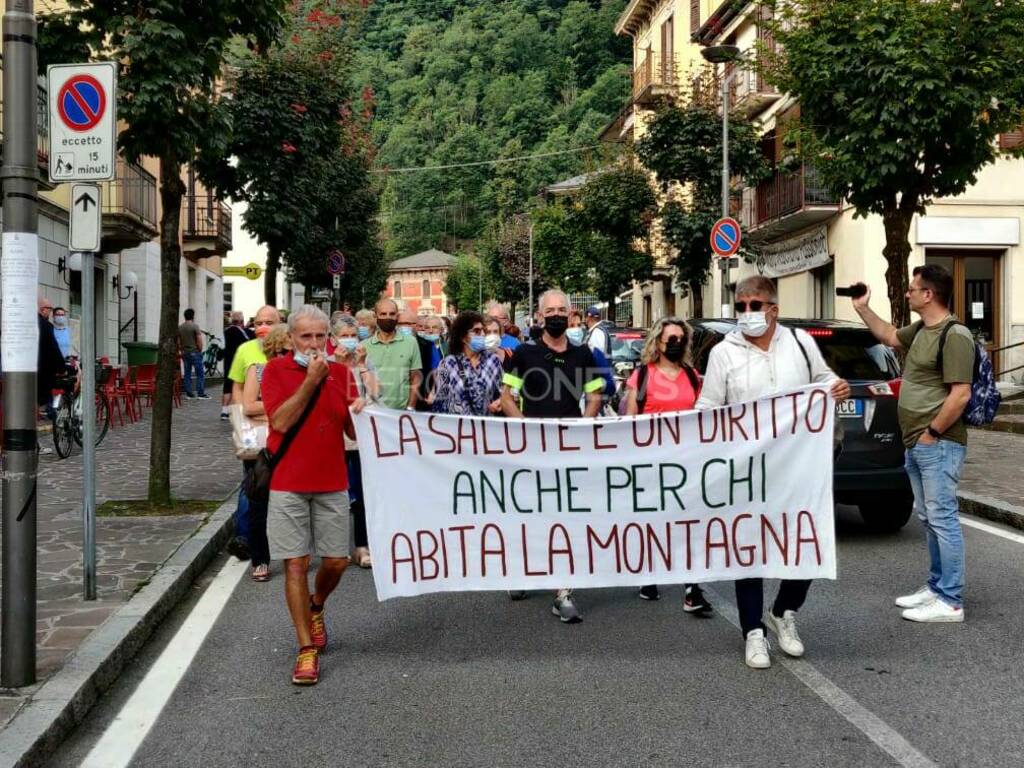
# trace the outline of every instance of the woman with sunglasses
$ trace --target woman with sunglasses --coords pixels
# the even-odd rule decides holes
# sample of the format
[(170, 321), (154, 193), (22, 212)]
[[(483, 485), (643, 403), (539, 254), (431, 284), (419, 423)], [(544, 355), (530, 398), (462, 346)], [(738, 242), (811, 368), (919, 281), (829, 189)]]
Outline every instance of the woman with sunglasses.
[[(700, 394), (701, 383), (699, 375), (691, 364), (692, 329), (685, 320), (675, 317), (666, 317), (656, 323), (647, 337), (641, 355), (641, 366), (634, 371), (625, 384), (625, 415), (677, 412), (693, 410)], [(686, 584), (684, 590), (683, 610), (697, 616), (707, 616), (713, 609), (698, 584)], [(658, 585), (648, 585), (641, 588), (639, 595), (642, 600), (659, 600), (660, 596)]]
[(459, 314), (453, 322), (449, 344), (451, 353), (443, 359), (437, 370), (436, 392), (433, 410), (439, 413), (466, 415), (494, 415), (501, 412), (500, 397), (503, 369), (498, 355), (487, 349), (485, 338), (485, 320), (478, 312), (468, 311)]

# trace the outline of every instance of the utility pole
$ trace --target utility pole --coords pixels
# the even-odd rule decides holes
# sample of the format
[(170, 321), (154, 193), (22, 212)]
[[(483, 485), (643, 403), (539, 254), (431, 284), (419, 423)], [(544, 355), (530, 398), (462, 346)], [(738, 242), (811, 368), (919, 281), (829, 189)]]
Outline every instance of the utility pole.
[(0, 340), (4, 372), (3, 388), (2, 545), (2, 644), (0, 648), (0, 686), (17, 688), (33, 684), (36, 679), (36, 500), (37, 472), (36, 397), (38, 343), (38, 237), (37, 80), (36, 27), (33, 0), (7, 0), (2, 22), (3, 46), (3, 163), (0, 173), (3, 196), (2, 258), (0, 262), (0, 292), (2, 296), (2, 326)]
[[(728, 125), (729, 119), (729, 109), (728, 86), (732, 79), (740, 70), (735, 68), (729, 73), (724, 65), (721, 80), (722, 118), (722, 177), (721, 181), (722, 207), (721, 218), (728, 218), (730, 214), (730, 169), (728, 149), (729, 135)], [(701, 54), (704, 59), (714, 65), (735, 62), (740, 54), (739, 48), (731, 45), (722, 45), (703, 48)], [(729, 258), (720, 258), (721, 302), (721, 312), (725, 318), (731, 315), (729, 304)]]

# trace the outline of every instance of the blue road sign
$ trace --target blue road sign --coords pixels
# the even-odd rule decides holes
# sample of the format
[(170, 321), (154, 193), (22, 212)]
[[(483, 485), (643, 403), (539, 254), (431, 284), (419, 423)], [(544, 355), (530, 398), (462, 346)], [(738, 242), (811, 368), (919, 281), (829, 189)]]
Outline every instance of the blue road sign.
[(741, 229), (739, 224), (735, 219), (725, 217), (716, 222), (712, 229), (710, 239), (712, 248), (715, 254), (721, 257), (730, 257), (738, 252), (741, 242)]

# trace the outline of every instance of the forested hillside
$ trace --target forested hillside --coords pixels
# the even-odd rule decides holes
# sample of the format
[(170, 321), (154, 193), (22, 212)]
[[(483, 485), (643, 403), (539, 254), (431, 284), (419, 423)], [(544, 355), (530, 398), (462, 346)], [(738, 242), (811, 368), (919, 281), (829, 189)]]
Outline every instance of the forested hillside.
[[(376, 103), (374, 137), (379, 150), (375, 165), (389, 169), (453, 164), (595, 146), (599, 130), (623, 107), (629, 91), (630, 41), (614, 37), (613, 26), (626, 0), (374, 0), (363, 25), (356, 65), (357, 84), (371, 87)], [(382, 220), (388, 255), (394, 259), (433, 246), (455, 248), (459, 242), (479, 236), (493, 219), (521, 210), (542, 185), (586, 170), (599, 161), (596, 150), (552, 156), (520, 163), (412, 173), (390, 173), (382, 178)]]

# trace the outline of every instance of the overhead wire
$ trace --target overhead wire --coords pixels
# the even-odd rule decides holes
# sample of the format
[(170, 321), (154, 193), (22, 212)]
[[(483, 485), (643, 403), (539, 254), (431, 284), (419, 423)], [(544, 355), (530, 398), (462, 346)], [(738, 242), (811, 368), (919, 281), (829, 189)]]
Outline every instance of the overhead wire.
[(379, 174), (406, 173), (454, 169), (459, 168), (474, 167), (524, 161), (593, 150), (601, 148), (601, 144), (570, 149), (504, 158), (431, 166), (392, 168), (383, 168), (371, 169), (371, 173)]

